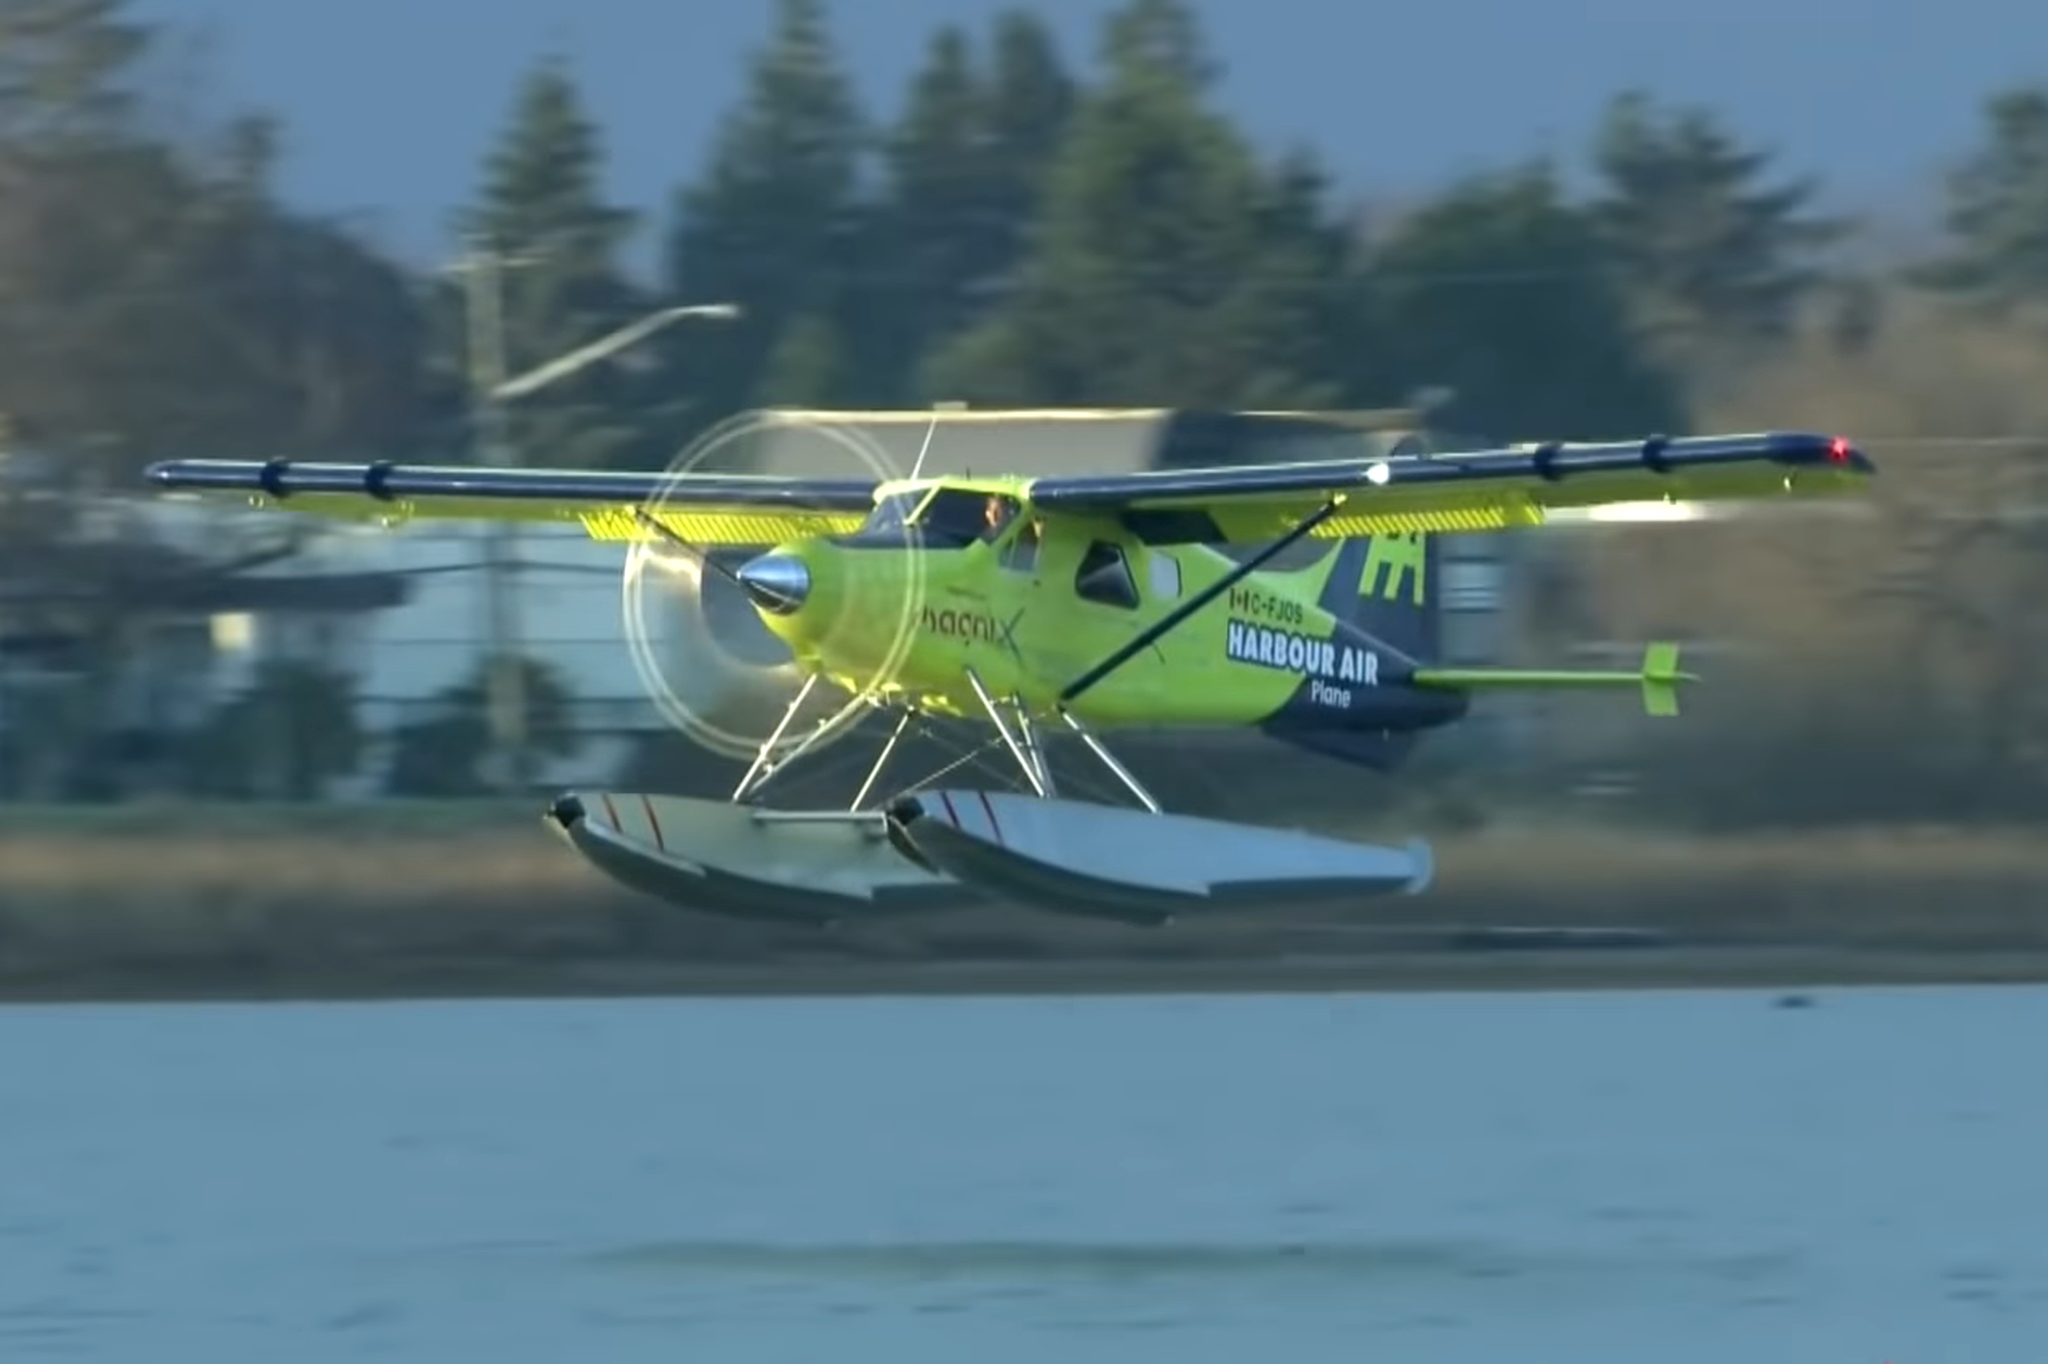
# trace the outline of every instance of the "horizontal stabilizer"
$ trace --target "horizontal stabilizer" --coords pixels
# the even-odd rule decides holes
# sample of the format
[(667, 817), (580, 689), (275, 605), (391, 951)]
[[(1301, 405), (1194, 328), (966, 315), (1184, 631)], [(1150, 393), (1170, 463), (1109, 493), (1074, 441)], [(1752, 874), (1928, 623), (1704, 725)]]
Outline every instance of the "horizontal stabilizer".
[(1675, 643), (1661, 642), (1648, 645), (1641, 670), (1634, 672), (1611, 670), (1529, 670), (1494, 668), (1419, 668), (1410, 680), (1417, 687), (1465, 690), (1531, 688), (1641, 687), (1645, 712), (1654, 716), (1676, 716), (1679, 712), (1677, 688), (1682, 683), (1699, 681), (1698, 676), (1679, 670), (1679, 648)]

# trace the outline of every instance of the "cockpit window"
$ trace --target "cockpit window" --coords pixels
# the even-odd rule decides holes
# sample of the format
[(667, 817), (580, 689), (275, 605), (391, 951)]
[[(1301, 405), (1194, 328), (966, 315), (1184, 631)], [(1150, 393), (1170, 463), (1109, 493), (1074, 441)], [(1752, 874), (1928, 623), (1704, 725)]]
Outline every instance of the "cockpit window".
[(905, 546), (912, 528), (926, 548), (963, 548), (978, 541), (987, 543), (1001, 536), (1019, 513), (1019, 502), (1010, 496), (944, 487), (928, 495), (923, 488), (883, 497), (857, 532), (837, 542), (848, 546)]
[(962, 546), (977, 541), (990, 542), (1005, 529), (1018, 510), (1016, 500), (1005, 496), (962, 489), (939, 489), (916, 516), (916, 524), (924, 532), (926, 544), (934, 546)]
[(921, 492), (907, 492), (890, 495), (879, 500), (858, 533), (863, 535), (901, 530), (923, 496)]
[(891, 494), (879, 499), (859, 529), (850, 534), (833, 538), (833, 543), (844, 548), (904, 549), (908, 543), (908, 520), (924, 496), (922, 489)]

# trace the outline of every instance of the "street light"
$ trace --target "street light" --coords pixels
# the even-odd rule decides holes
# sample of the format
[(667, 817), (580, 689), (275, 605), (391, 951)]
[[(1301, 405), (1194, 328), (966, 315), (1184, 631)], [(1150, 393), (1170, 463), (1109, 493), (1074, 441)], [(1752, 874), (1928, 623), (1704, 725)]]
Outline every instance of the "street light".
[(593, 342), (557, 357), (516, 378), (498, 384), (488, 392), (492, 400), (503, 401), (528, 395), (599, 362), (644, 340), (676, 322), (689, 318), (736, 319), (742, 314), (739, 306), (729, 303), (678, 306), (658, 311), (620, 328)]
[[(503, 378), (504, 354), (500, 282), (502, 266), (540, 264), (538, 256), (511, 257), (478, 245), (456, 267), (465, 277), (469, 294), (470, 367), (476, 414), (475, 436), (484, 463), (520, 464), (517, 451), (504, 437), (505, 404), (544, 389), (605, 360), (688, 318), (735, 320), (742, 312), (734, 303), (682, 305), (659, 310), (508, 380)], [(493, 521), (486, 527), (486, 583), (492, 667), (487, 681), (490, 731), (503, 766), (505, 790), (516, 790), (526, 773), (526, 721), (523, 671), (518, 653), (518, 627), (515, 598), (507, 579), (517, 528), (515, 524)]]

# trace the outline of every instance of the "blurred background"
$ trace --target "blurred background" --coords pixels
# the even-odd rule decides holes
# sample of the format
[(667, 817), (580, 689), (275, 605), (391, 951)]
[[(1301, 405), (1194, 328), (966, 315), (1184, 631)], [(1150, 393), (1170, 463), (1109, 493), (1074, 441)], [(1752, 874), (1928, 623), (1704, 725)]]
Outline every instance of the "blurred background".
[[(281, 18), (287, 6), (0, 0), (0, 802), (0, 922), (9, 970), (41, 977), (178, 962), (338, 960), (400, 940), (425, 953), (769, 950), (773, 932), (695, 923), (621, 899), (537, 826), (540, 796), (571, 783), (722, 793), (739, 768), (680, 739), (651, 702), (623, 644), (619, 548), (528, 531), (512, 546), (461, 527), (386, 533), (191, 508), (145, 495), (140, 468), (170, 456), (517, 463), (659, 469), (750, 411), (794, 409), (780, 434), (723, 446), (720, 468), (853, 470), (804, 424), (860, 427), (907, 465), (930, 407), (1099, 409), (1086, 430), (948, 419), (930, 467), (1133, 468), (1190, 458), (1158, 412), (1310, 410), (1436, 446), (1794, 426), (1849, 433), (1880, 465), (1875, 495), (1840, 507), (1745, 510), (1681, 525), (1590, 520), (1454, 542), (1439, 599), (1453, 663), (1632, 663), (1647, 638), (1681, 639), (1706, 678), (1681, 722), (1650, 722), (1613, 697), (1499, 704), (1431, 745), (1400, 781), (1232, 740), (1136, 743), (1133, 764), (1179, 808), (1443, 838), (1444, 893), (1417, 914), (1677, 918), (1765, 932), (1885, 933), (1928, 944), (2033, 942), (2028, 900), (2048, 875), (2030, 832), (2048, 797), (2048, 573), (2048, 89), (1896, 33), (1830, 62), (1788, 17), (1784, 48), (1722, 69), (1712, 41), (1584, 13), (1585, 33), (1500, 33), (1467, 71), (1435, 18), (1414, 19), (1413, 50), (1373, 43), (1364, 12), (1251, 25), (1246, 8), (1160, 0), (1031, 8), (891, 6), (886, 17), (792, 0), (693, 15), (666, 108), (619, 98), (628, 29), (505, 4), (477, 50), (521, 68), (503, 89), (464, 68), (452, 127), (497, 120), (459, 184), (442, 173), (452, 133), (401, 121), (439, 99), (391, 12)], [(834, 951), (1043, 950), (1053, 929), (946, 925)], [(523, 393), (503, 385), (662, 309), (727, 303)], [(1684, 75), (1593, 89), (1569, 61), (1602, 34), (1595, 68)], [(493, 660), (517, 659), (522, 708), (487, 705)], [(1275, 458), (1251, 423), (1201, 459)], [(461, 24), (443, 17), (420, 50), (454, 52)], [(394, 204), (337, 207), (388, 182)]]

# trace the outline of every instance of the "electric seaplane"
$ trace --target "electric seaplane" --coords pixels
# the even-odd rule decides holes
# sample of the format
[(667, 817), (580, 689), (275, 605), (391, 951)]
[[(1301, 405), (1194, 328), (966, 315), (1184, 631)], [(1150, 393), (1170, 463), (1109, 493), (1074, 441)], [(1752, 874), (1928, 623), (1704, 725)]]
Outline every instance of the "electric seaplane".
[[(1875, 466), (1844, 438), (1795, 432), (1511, 446), (1464, 453), (1379, 454), (1354, 432), (1303, 418), (1309, 433), (1358, 442), (1359, 457), (1085, 476), (832, 479), (417, 465), (179, 460), (152, 465), (146, 479), (158, 490), (398, 525), (420, 517), (567, 522), (598, 538), (666, 552), (734, 587), (792, 658), (803, 683), (729, 801), (600, 791), (563, 794), (546, 816), (599, 869), (642, 892), (705, 911), (826, 923), (997, 900), (1046, 911), (1155, 923), (1192, 911), (1422, 891), (1433, 873), (1427, 845), (1374, 846), (1300, 832), (1170, 814), (1104, 744), (1101, 734), (1136, 727), (1253, 727), (1285, 742), (1380, 768), (1393, 767), (1423, 731), (1459, 720), (1476, 692), (1495, 687), (1618, 687), (1638, 691), (1651, 714), (1677, 713), (1678, 649), (1652, 644), (1639, 671), (1535, 671), (1441, 667), (1429, 593), (1435, 535), (1539, 525), (1552, 510), (1644, 501), (1688, 502), (1847, 492), (1865, 485)], [(981, 724), (1022, 773), (1016, 791), (937, 784), (947, 773), (869, 798), (906, 728), (943, 720)], [(880, 711), (895, 727), (848, 807), (775, 810), (760, 803), (764, 783), (853, 723)], [(1079, 800), (1057, 793), (1045, 749), (1049, 735), (1072, 736), (1115, 777), (1133, 804)], [(799, 708), (821, 684), (845, 696), (831, 715), (791, 731)], [(1269, 568), (1276, 556), (1306, 540), (1328, 546), (1304, 568)]]

